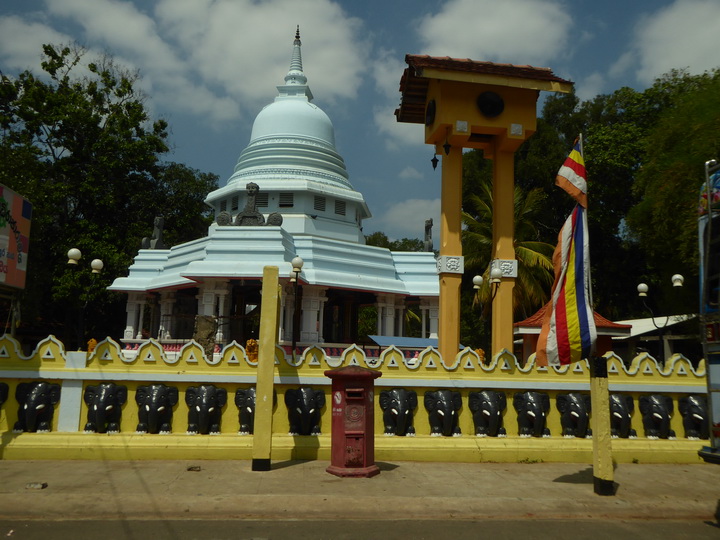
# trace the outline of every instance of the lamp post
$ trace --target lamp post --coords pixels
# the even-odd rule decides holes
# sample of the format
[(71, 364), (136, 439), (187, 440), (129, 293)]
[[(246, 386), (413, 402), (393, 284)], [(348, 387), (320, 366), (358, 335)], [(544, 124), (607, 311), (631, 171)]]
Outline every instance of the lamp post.
[[(490, 280), (491, 294), (490, 303), (492, 303), (498, 291), (503, 275), (502, 269), (495, 265), (493, 265), (490, 271)], [(484, 282), (484, 278), (480, 275), (475, 275), (472, 280), (474, 289), (479, 292)]]
[[(661, 363), (664, 363), (665, 358), (664, 351), (664, 343), (663, 332), (669, 323), (670, 317), (668, 316), (664, 324), (660, 326), (655, 321), (655, 315), (652, 309), (648, 304), (646, 300), (648, 294), (649, 288), (646, 283), (639, 283), (637, 287), (638, 294), (646, 310), (650, 313), (653, 326), (658, 330), (659, 342), (659, 359)], [(681, 274), (674, 274), (671, 278), (673, 288), (679, 288), (683, 286), (684, 278)]]
[[(85, 336), (85, 313), (90, 297), (90, 293), (94, 286), (97, 275), (102, 271), (104, 264), (102, 260), (98, 259), (93, 259), (90, 264), (91, 270), (91, 282), (87, 292), (85, 294), (85, 300), (79, 314), (78, 328), (77, 333), (78, 349), (80, 350), (83, 344)], [(82, 257), (81, 251), (77, 248), (71, 248), (67, 253), (68, 260), (67, 263), (71, 268), (79, 269), (79, 262)]]
[(297, 256), (291, 260), (292, 270), (290, 276), (290, 280), (293, 284), (294, 296), (294, 305), (292, 331), (292, 354), (294, 360), (296, 351), (296, 346), (298, 339), (301, 313), (299, 299), (299, 278), (304, 262), (302, 258)]

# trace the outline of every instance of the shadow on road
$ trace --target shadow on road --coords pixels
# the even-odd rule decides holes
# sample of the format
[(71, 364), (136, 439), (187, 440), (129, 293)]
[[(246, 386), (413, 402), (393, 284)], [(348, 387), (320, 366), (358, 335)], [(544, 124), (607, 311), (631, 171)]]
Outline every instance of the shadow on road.
[(592, 467), (588, 467), (587, 469), (579, 471), (575, 473), (561, 476), (553, 480), (553, 482), (563, 483), (578, 484), (593, 484), (593, 471)]

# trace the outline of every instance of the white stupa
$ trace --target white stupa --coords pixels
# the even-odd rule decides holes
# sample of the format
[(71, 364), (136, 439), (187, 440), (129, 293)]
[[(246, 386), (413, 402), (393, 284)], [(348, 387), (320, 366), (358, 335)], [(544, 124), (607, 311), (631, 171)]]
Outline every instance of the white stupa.
[(140, 249), (127, 277), (117, 278), (109, 289), (128, 293), (127, 320), (124, 338), (128, 343), (148, 335), (164, 341), (191, 339), (196, 314), (217, 318), (218, 326), (216, 340), (219, 344), (256, 338), (261, 280), (265, 265), (278, 266), (285, 290), (280, 342), (291, 342), (294, 287), (290, 285), (291, 260), (298, 255), (304, 262), (299, 281), (302, 285), (301, 324), (294, 338), (301, 345), (354, 342), (357, 338), (358, 308), (372, 303), (378, 307), (377, 334), (383, 336), (402, 336), (405, 309), (410, 301), (420, 305), (423, 321), (422, 337), (436, 337), (438, 286), (435, 256), (429, 252), (396, 252), (365, 245), (361, 223), (371, 215), (361, 193), (352, 187), (344, 161), (335, 147), (334, 128), (328, 116), (315, 104), (302, 67), (300, 32), (295, 35), (290, 67), (277, 97), (256, 116), (248, 146), (242, 152), (228, 184), (210, 193), (205, 200), (215, 211), (215, 220), (205, 237), (166, 249)]

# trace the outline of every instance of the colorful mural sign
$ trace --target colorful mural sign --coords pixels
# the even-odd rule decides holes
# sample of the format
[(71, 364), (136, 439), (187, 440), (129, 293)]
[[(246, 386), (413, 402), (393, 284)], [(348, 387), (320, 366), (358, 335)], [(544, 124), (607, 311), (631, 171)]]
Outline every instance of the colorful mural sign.
[(5, 186), (0, 185), (0, 286), (4, 285), (19, 288), (24, 288), (25, 284), (29, 243), (29, 238), (32, 213), (32, 205), (29, 201)]

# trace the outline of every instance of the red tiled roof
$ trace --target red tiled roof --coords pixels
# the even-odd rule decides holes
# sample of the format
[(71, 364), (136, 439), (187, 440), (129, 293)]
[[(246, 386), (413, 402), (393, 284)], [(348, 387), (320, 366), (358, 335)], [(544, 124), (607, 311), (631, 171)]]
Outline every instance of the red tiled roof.
[[(541, 327), (544, 314), (550, 303), (549, 302), (533, 315), (522, 321), (514, 323), (513, 327), (528, 327), (532, 328)], [(594, 311), (593, 312), (596, 328), (613, 329), (623, 330), (632, 328), (632, 325), (615, 323), (607, 319)]]
[(556, 76), (550, 68), (541, 68), (525, 65), (502, 64), (485, 61), (476, 61), (469, 59), (460, 59), (448, 57), (434, 57), (426, 55), (412, 55), (408, 54), (405, 58), (407, 64), (416, 70), (424, 68), (469, 72), (509, 77), (567, 83), (571, 82)]
[(398, 121), (412, 123), (424, 123), (425, 117), (425, 104), (429, 80), (419, 74), (426, 68), (440, 70), (482, 74), (521, 80), (531, 80), (562, 84), (572, 84), (572, 82), (555, 76), (550, 68), (539, 68), (526, 65), (500, 64), (490, 62), (446, 57), (434, 57), (426, 55), (408, 55), (404, 58), (409, 67), (404, 70), (400, 83), (400, 91), (402, 95), (400, 107), (394, 112)]

